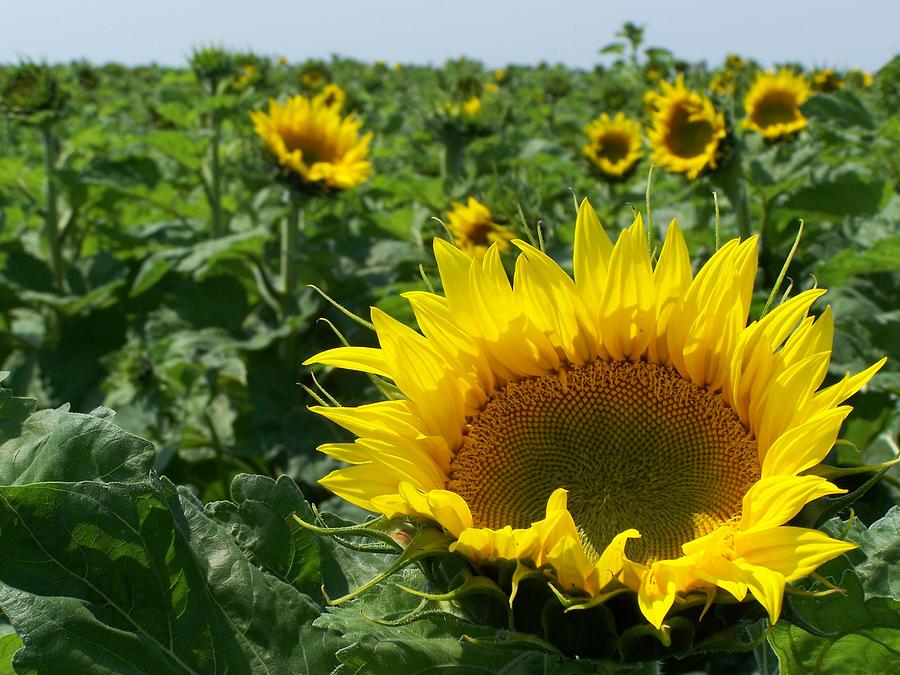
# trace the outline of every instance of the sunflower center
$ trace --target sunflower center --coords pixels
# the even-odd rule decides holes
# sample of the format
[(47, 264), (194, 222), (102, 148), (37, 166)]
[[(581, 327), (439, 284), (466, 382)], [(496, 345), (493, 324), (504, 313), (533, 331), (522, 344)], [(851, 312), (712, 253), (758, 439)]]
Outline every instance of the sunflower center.
[(667, 143), (673, 154), (682, 157), (689, 158), (697, 156), (704, 152), (708, 144), (714, 140), (713, 128), (711, 123), (707, 120), (701, 119), (691, 119), (695, 112), (685, 107), (678, 107), (673, 113), (670, 126), (670, 131), (667, 137)]
[(286, 148), (290, 152), (299, 149), (302, 154), (302, 161), (308, 166), (320, 161), (331, 162), (335, 155), (335, 151), (326, 140), (320, 137), (294, 131), (291, 130), (283, 132), (283, 136)]
[(544, 517), (547, 500), (556, 487), (568, 489), (568, 505), (588, 554), (596, 559), (615, 535), (628, 528), (637, 528), (643, 537), (629, 542), (626, 551), (630, 559), (640, 562), (681, 557), (681, 545), (740, 515), (743, 495), (760, 478), (756, 442), (722, 397), (684, 379), (674, 368), (647, 362), (597, 362), (569, 369), (563, 373), (511, 382), (468, 421), (463, 444), (451, 464), (447, 488), (461, 495), (470, 506), (476, 527), (523, 528)]
[(788, 92), (771, 92), (765, 96), (758, 102), (753, 111), (752, 118), (755, 123), (763, 128), (777, 124), (793, 123), (798, 117), (798, 110), (795, 97)]
[(605, 135), (599, 140), (598, 147), (598, 155), (605, 158), (613, 163), (619, 162), (627, 157), (630, 151), (631, 144), (629, 138), (621, 134), (610, 133)]
[(489, 236), (496, 227), (494, 223), (488, 220), (480, 220), (467, 224), (465, 234), (467, 239), (476, 245), (489, 245)]

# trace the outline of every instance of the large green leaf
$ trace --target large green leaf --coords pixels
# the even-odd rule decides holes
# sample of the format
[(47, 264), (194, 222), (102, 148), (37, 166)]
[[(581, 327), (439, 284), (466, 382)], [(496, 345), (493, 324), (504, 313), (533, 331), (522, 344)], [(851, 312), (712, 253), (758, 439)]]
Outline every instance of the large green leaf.
[(781, 204), (780, 208), (809, 221), (819, 218), (841, 218), (847, 216), (873, 216), (884, 208), (893, 193), (893, 186), (889, 181), (865, 179), (850, 172), (827, 181), (822, 181), (796, 191)]
[(100, 672), (207, 673), (324, 673), (335, 665), (336, 635), (311, 627), (320, 607), (295, 588), (265, 573), (249, 561), (225, 525), (210, 517), (191, 494), (164, 481), (143, 484), (49, 483), (0, 488), (0, 530), (5, 548), (17, 554), (0, 558), (0, 604), (26, 645), (14, 659), (17, 669), (42, 673)]
[(153, 446), (147, 441), (122, 430), (109, 420), (99, 416), (69, 412), (68, 405), (52, 410), (40, 411), (23, 420), (23, 415), (33, 403), (27, 403), (30, 399), (12, 398), (7, 390), (0, 390), (0, 441), (4, 441), (0, 447), (0, 484), (13, 485), (47, 481), (74, 481), (96, 479), (107, 481), (132, 481), (145, 479), (151, 469), (155, 455)]
[[(868, 529), (858, 527), (849, 529), (850, 539), (860, 541), (864, 562), (853, 567), (850, 559), (862, 557), (858, 551), (829, 562), (818, 571), (838, 586), (842, 591), (822, 597), (788, 594), (785, 599), (785, 619), (775, 624), (768, 640), (778, 656), (782, 673), (885, 673), (900, 662), (900, 602), (890, 597), (892, 579), (896, 574), (897, 524), (900, 508), (895, 507), (888, 515)], [(824, 528), (836, 536), (840, 521), (829, 521)], [(821, 591), (825, 588), (816, 582), (806, 582), (804, 589)]]
[(311, 521), (314, 517), (295, 482), (285, 475), (276, 480), (263, 476), (242, 474), (235, 477), (231, 487), (232, 501), (221, 501), (208, 505), (207, 512), (218, 522), (229, 525), (231, 535), (252, 561), (268, 572), (314, 598), (321, 598), (322, 576), (320, 570), (322, 558), (319, 547), (325, 544), (317, 535), (297, 524), (293, 514), (298, 513), (304, 520)]
[(643, 672), (642, 664), (615, 664), (607, 662), (567, 659), (551, 646), (531, 636), (475, 624), (440, 608), (427, 609), (414, 615), (421, 600), (398, 588), (392, 582), (416, 589), (426, 589), (424, 577), (418, 569), (407, 568), (378, 587), (345, 605), (330, 608), (314, 624), (338, 632), (351, 644), (336, 653), (342, 665), (336, 672), (342, 674), (395, 675), (399, 673), (420, 673), (436, 671), (454, 673), (581, 673)]
[(849, 276), (860, 274), (868, 274), (882, 272), (900, 272), (900, 235), (883, 239), (862, 250), (843, 250), (830, 260), (816, 268), (824, 283), (830, 285), (843, 284)]

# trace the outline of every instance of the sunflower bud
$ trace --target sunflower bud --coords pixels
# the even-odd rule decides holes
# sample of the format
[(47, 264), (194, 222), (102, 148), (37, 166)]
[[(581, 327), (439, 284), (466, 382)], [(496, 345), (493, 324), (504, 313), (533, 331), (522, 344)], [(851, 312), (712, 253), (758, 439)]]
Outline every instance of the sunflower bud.
[(37, 125), (44, 124), (60, 116), (64, 109), (68, 96), (62, 89), (57, 78), (49, 66), (42, 64), (25, 63), (10, 70), (2, 85), (0, 101), (0, 108), (8, 115), (20, 118), (27, 123)]

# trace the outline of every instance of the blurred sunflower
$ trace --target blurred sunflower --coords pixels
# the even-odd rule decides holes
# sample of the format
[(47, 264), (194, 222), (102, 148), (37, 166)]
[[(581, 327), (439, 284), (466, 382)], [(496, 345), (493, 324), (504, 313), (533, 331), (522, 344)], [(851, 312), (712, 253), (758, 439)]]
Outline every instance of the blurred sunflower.
[(625, 174), (642, 156), (641, 143), (641, 127), (639, 123), (625, 117), (620, 111), (613, 119), (604, 113), (585, 127), (590, 140), (583, 148), (584, 155), (606, 176), (617, 178)]
[(340, 111), (344, 97), (343, 91), (335, 85), (330, 85), (312, 99), (299, 95), (289, 98), (284, 105), (273, 99), (269, 99), (269, 111), (256, 110), (249, 113), (255, 130), (281, 165), (295, 172), (306, 182), (341, 189), (352, 188), (366, 181), (372, 170), (371, 164), (366, 159), (372, 136), (371, 132), (360, 136), (362, 122), (352, 115), (342, 116)]
[(684, 87), (683, 76), (679, 75), (674, 85), (665, 82), (661, 84), (662, 92), (644, 99), (653, 110), (651, 116), (652, 126), (648, 133), (653, 150), (653, 162), (674, 172), (683, 173), (690, 179), (694, 179), (706, 168), (714, 169), (717, 165), (717, 158), (720, 142), (726, 135), (725, 121), (722, 113), (716, 111), (711, 101), (702, 95)]
[(477, 562), (515, 565), (516, 574), (544, 574), (558, 591), (589, 605), (630, 588), (647, 622), (660, 629), (670, 611), (723, 596), (742, 601), (750, 593), (777, 621), (785, 585), (854, 546), (815, 530), (785, 525), (807, 502), (844, 491), (811, 472), (827, 455), (850, 408), (841, 404), (871, 378), (884, 361), (820, 390), (830, 360), (833, 323), (828, 309), (816, 320), (806, 314), (823, 289), (804, 292), (746, 326), (756, 268), (757, 239), (728, 241), (693, 277), (688, 250), (673, 220), (654, 269), (640, 216), (612, 245), (586, 199), (579, 210), (575, 231), (574, 281), (545, 253), (521, 241), (512, 285), (494, 245), (480, 261), (439, 239), (433, 243), (445, 294), (406, 292), (422, 334), (373, 307), (371, 317), (381, 348), (339, 347), (306, 360), (391, 378), (406, 398), (347, 408), (311, 408), (360, 437), (353, 443), (327, 443), (318, 449), (353, 466), (331, 472), (320, 483), (350, 502), (391, 517), (403, 515), (435, 521), (456, 540), (449, 547)]
[(830, 68), (820, 70), (814, 73), (812, 80), (812, 87), (815, 91), (825, 93), (830, 93), (844, 87), (844, 82), (840, 75)]
[(760, 72), (745, 97), (744, 104), (747, 116), (742, 125), (761, 134), (768, 139), (774, 139), (792, 134), (806, 127), (807, 120), (800, 110), (800, 105), (809, 97), (809, 89), (804, 78), (785, 68), (776, 73)]
[(454, 238), (456, 245), (462, 250), (478, 259), (483, 257), (489, 246), (496, 243), (501, 251), (508, 250), (510, 241), (515, 237), (505, 226), (495, 223), (489, 209), (475, 198), (469, 197), (466, 204), (456, 202), (452, 204), (452, 209), (447, 215), (447, 226)]

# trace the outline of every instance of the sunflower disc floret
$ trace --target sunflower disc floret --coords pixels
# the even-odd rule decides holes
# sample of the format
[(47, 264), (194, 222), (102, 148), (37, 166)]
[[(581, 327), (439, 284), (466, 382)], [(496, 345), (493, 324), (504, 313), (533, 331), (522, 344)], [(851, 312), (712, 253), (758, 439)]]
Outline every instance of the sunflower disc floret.
[(819, 531), (786, 525), (809, 501), (844, 491), (812, 472), (829, 451), (850, 408), (841, 404), (872, 377), (883, 362), (821, 389), (830, 359), (833, 324), (828, 308), (816, 319), (808, 311), (825, 290), (811, 289), (787, 300), (760, 320), (747, 323), (756, 265), (756, 238), (726, 242), (694, 276), (678, 223), (672, 221), (656, 265), (651, 261), (640, 216), (611, 243), (586, 199), (579, 209), (575, 232), (574, 279), (543, 252), (519, 240), (514, 280), (509, 281), (495, 243), (480, 260), (439, 239), (434, 245), (444, 293), (406, 292), (422, 333), (373, 308), (372, 317), (380, 348), (342, 347), (323, 352), (306, 361), (370, 373), (393, 380), (406, 398), (348, 408), (319, 406), (312, 409), (359, 436), (354, 443), (326, 443), (319, 450), (351, 465), (325, 476), (321, 483), (353, 504), (390, 516), (432, 520), (456, 540), (449, 546), (478, 564), (507, 562), (542, 575), (567, 597), (600, 602), (612, 592), (630, 590), (647, 622), (661, 629), (667, 616), (698, 597), (757, 599), (774, 622), (780, 615), (785, 585), (853, 547)]
[(366, 181), (373, 169), (367, 158), (372, 133), (360, 134), (362, 122), (352, 115), (342, 116), (341, 110), (345, 97), (343, 90), (335, 85), (330, 85), (312, 99), (300, 95), (292, 96), (284, 104), (270, 98), (268, 112), (257, 110), (250, 113), (256, 133), (262, 138), (280, 165), (295, 173), (304, 182), (337, 189), (353, 188)]

